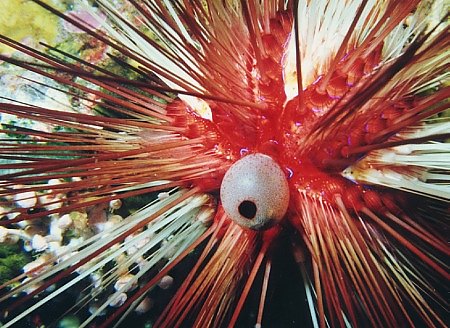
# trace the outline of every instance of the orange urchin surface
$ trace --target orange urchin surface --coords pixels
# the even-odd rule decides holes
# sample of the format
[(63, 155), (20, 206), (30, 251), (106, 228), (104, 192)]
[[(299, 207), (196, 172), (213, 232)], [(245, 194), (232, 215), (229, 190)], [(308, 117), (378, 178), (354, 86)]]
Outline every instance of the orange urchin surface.
[[(448, 215), (449, 187), (448, 106), (449, 25), (441, 1), (200, 1), (98, 0), (93, 7), (76, 0), (65, 10), (53, 7), (48, 1), (31, 0), (60, 19), (83, 43), (78, 52), (66, 45), (34, 47), (1, 34), (0, 42), (16, 51), (0, 55), (5, 71), (13, 66), (22, 69), (25, 87), (11, 87), (7, 82), (1, 97), (2, 137), (0, 152), (0, 243), (28, 256), (28, 262), (2, 281), (0, 288), (1, 323), (6, 327), (61, 325), (68, 319), (76, 326), (235, 327), (260, 326), (362, 327), (445, 326), (445, 294), (448, 281)], [(22, 90), (30, 86), (46, 96), (24, 101)]]

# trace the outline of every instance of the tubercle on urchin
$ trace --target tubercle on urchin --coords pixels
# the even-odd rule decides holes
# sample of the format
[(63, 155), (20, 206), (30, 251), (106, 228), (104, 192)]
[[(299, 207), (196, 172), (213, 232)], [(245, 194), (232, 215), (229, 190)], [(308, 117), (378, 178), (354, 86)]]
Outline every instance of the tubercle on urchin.
[[(242, 67), (246, 65), (248, 70), (258, 69), (262, 81), (253, 83), (249, 73), (244, 81), (251, 81), (249, 90), (244, 89), (247, 97), (250, 90), (258, 90), (268, 105), (261, 105), (258, 98), (239, 100), (213, 95), (222, 93), (190, 66), (188, 68), (199, 81), (204, 82), (216, 92), (198, 92), (196, 84), (163, 69), (154, 62), (150, 63), (136, 55), (124, 45), (117, 44), (83, 24), (72, 21), (75, 25), (139, 62), (143, 65), (143, 77), (151, 70), (169, 82), (186, 90), (164, 86), (160, 80), (156, 86), (152, 83), (147, 87), (138, 83), (128, 83), (166, 100), (172, 101), (164, 92), (169, 91), (199, 97), (209, 102), (213, 120), (205, 119), (193, 108), (180, 101), (152, 109), (142, 104), (143, 100), (137, 94), (114, 82), (114, 75), (110, 79), (94, 75), (86, 69), (54, 61), (49, 57), (42, 57), (55, 71), (51, 73), (23, 62), (14, 62), (29, 70), (38, 72), (61, 82), (72, 82), (68, 79), (59, 77), (58, 72), (81, 77), (115, 94), (115, 97), (77, 84), (71, 85), (92, 94), (109, 103), (108, 109), (130, 115), (137, 120), (94, 119), (81, 115), (72, 115), (65, 121), (58, 120), (57, 114), (42, 108), (33, 108), (34, 116), (48, 123), (60, 122), (68, 127), (76, 127), (105, 141), (92, 142), (85, 150), (103, 152), (107, 155), (97, 155), (93, 158), (82, 158), (74, 161), (71, 168), (75, 172), (75, 164), (80, 164), (87, 173), (81, 173), (85, 183), (94, 188), (96, 183), (88, 180), (97, 176), (96, 165), (105, 168), (101, 182), (106, 183), (110, 178), (118, 187), (108, 186), (104, 189), (86, 194), (82, 193), (82, 183), (75, 181), (62, 185), (61, 189), (75, 189), (79, 193), (67, 201), (72, 202), (65, 210), (76, 209), (114, 199), (151, 191), (162, 191), (169, 187), (184, 186), (196, 186), (186, 195), (175, 200), (167, 208), (200, 191), (217, 190), (225, 170), (240, 157), (240, 151), (243, 145), (252, 153), (263, 153), (271, 156), (282, 168), (294, 172), (290, 180), (290, 191), (294, 193), (294, 209), (284, 224), (291, 224), (303, 238), (313, 260), (313, 277), (317, 295), (318, 320), (323, 327), (327, 318), (336, 324), (344, 325), (347, 320), (357, 324), (359, 306), (367, 312), (368, 321), (374, 325), (383, 321), (386, 325), (395, 324), (396, 319), (390, 307), (392, 299), (384, 299), (383, 290), (388, 290), (406, 319), (412, 323), (408, 310), (401, 304), (402, 298), (392, 290), (399, 288), (412, 300), (413, 306), (424, 322), (430, 323), (435, 319), (442, 323), (437, 312), (430, 308), (426, 300), (412, 288), (410, 281), (397, 283), (395, 279), (386, 275), (393, 273), (383, 266), (396, 267), (392, 262), (383, 263), (377, 259), (382, 257), (405, 256), (400, 249), (398, 253), (393, 245), (399, 243), (444, 277), (448, 277), (442, 264), (433, 260), (433, 252), (423, 252), (411, 242), (392, 230), (391, 226), (399, 222), (415, 237), (443, 253), (449, 254), (444, 240), (438, 239), (433, 240), (433, 233), (414, 228), (414, 219), (408, 217), (411, 202), (401, 203), (405, 196), (388, 190), (382, 191), (350, 182), (339, 175), (341, 170), (359, 159), (363, 155), (375, 147), (399, 146), (413, 142), (446, 137), (442, 135), (431, 134), (422, 138), (390, 139), (396, 132), (446, 108), (444, 101), (448, 96), (448, 88), (442, 88), (435, 94), (418, 98), (414, 94), (402, 93), (402, 88), (396, 90), (395, 96), (401, 101), (392, 105), (396, 123), (393, 125), (378, 116), (372, 123), (367, 120), (374, 116), (365, 107), (361, 120), (352, 121), (352, 115), (366, 102), (358, 93), (371, 96), (380, 95), (378, 104), (390, 98), (382, 93), (382, 79), (399, 73), (392, 68), (398, 63), (406, 69), (400, 71), (413, 86), (408, 68), (421, 59), (405, 56), (406, 62), (392, 60), (392, 64), (386, 62), (386, 71), (377, 67), (380, 61), (384, 37), (412, 10), (419, 1), (403, 4), (399, 1), (391, 2), (380, 20), (395, 17), (390, 26), (376, 25), (369, 35), (375, 37), (375, 42), (370, 37), (357, 47), (350, 37), (358, 19), (354, 19), (345, 40), (336, 52), (341, 55), (348, 51), (346, 59), (335, 58), (327, 75), (323, 75), (317, 82), (300, 91), (302, 102), (295, 98), (288, 101), (281, 117), (276, 115), (285, 100), (282, 92), (272, 95), (274, 85), (281, 89), (283, 79), (282, 72), (276, 64), (282, 48), (258, 48), (265, 43), (274, 45), (269, 32), (275, 32), (264, 24), (264, 33), (253, 27), (260, 18), (254, 2), (241, 2), (243, 30), (247, 29), (250, 37), (250, 45), (245, 45), (245, 64), (237, 63)], [(260, 244), (258, 234), (242, 230), (232, 224), (219, 208), (213, 225), (198, 242), (212, 236), (202, 258), (212, 257), (215, 261), (222, 261), (226, 255), (213, 252), (215, 242), (224, 254), (233, 254), (232, 262), (250, 272), (246, 282), (240, 285), (235, 278), (240, 272), (231, 271), (231, 278), (219, 275), (218, 264), (206, 261), (207, 271), (198, 273), (201, 262), (191, 271), (189, 279), (173, 300), (173, 309), (167, 308), (157, 323), (162, 326), (181, 323), (196, 306), (191, 299), (203, 299), (207, 290), (213, 287), (216, 272), (222, 285), (229, 281), (241, 293), (230, 322), (235, 323), (248, 292), (259, 269), (270, 262), (266, 252), (272, 239), (268, 237), (274, 230), (261, 233), (268, 238)], [(198, 244), (194, 243), (166, 269), (160, 273), (136, 296), (130, 298), (110, 320), (116, 317), (148, 291), (154, 283)], [(331, 131), (352, 129), (351, 142), (344, 150), (338, 139), (335, 145)], [(440, 46), (446, 44), (445, 31), (440, 33), (428, 47), (422, 50), (422, 54), (437, 53)], [(107, 140), (124, 141), (126, 137), (117, 133), (117, 125), (127, 131), (126, 147), (122, 146), (116, 154)], [(156, 178), (164, 180), (159, 184), (136, 190), (131, 188), (124, 190), (123, 185), (144, 183), (148, 179), (157, 183)], [(27, 116), (27, 106), (17, 105), (4, 105), (6, 112)], [(21, 209), (22, 215), (3, 224), (11, 224), (22, 220), (41, 217), (43, 213), (28, 214), (25, 209)], [(355, 304), (349, 293), (344, 295), (342, 306), (337, 289), (356, 292), (361, 297), (361, 304)], [(198, 324), (215, 317), (214, 306), (201, 312), (204, 317), (198, 316), (194, 321)], [(180, 2), (176, 8), (187, 26), (203, 27), (192, 20), (190, 13), (182, 14)], [(292, 24), (291, 14), (280, 13), (274, 16), (274, 26), (279, 21)], [(111, 244), (106, 244), (84, 259), (79, 265), (87, 262)], [(6, 185), (6, 195), (21, 195), (21, 190), (7, 189), (13, 186), (14, 182)], [(214, 292), (209, 299), (217, 306), (221, 304), (219, 292)], [(373, 240), (384, 240), (385, 233), (390, 234), (395, 242), (383, 244)], [(36, 51), (16, 44), (16, 48), (28, 51), (32, 57), (40, 57)], [(119, 171), (132, 169), (139, 170), (139, 178)], [(159, 7), (151, 7), (164, 18), (170, 17), (169, 13), (161, 14), (162, 2), (158, 2)], [(151, 115), (154, 123), (140, 122), (141, 115)], [(277, 37), (284, 40), (291, 31), (282, 29)], [(106, 130), (100, 132), (82, 125), (93, 124)], [(21, 173), (13, 174), (5, 177), (20, 182)], [(376, 109), (380, 115), (391, 109), (382, 105)], [(342, 282), (334, 278), (336, 273), (347, 273)], [(187, 31), (178, 26), (177, 34), (186, 38)], [(76, 200), (94, 196), (94, 200), (76, 204)], [(24, 153), (40, 147), (20, 146)], [(73, 142), (90, 142), (79, 136), (74, 136)], [(348, 123), (344, 128), (335, 123), (342, 118)], [(156, 172), (146, 168), (149, 164), (160, 167)], [(427, 102), (438, 105), (435, 109), (427, 110)], [(361, 87), (363, 82), (373, 89), (366, 92)], [(226, 316), (222, 311), (216, 323), (225, 320)], [(60, 213), (60, 208), (44, 212), (50, 214)], [(358, 16), (362, 15), (365, 3), (358, 8)], [(120, 235), (110, 242), (123, 240), (126, 235)], [(440, 67), (429, 76), (440, 76)], [(258, 58), (256, 65), (249, 63), (253, 56)], [(352, 262), (347, 254), (349, 250), (354, 252)], [(47, 150), (58, 151), (58, 146), (50, 146)], [(259, 247), (248, 249), (254, 240)], [(195, 272), (206, 282), (194, 279)], [(388, 84), (391, 89), (402, 79)], [(241, 247), (233, 253), (232, 247), (236, 244)], [(199, 32), (198, 37), (203, 41), (208, 40)], [(419, 70), (422, 80), (428, 75)], [(43, 1), (35, 1), (51, 10)], [(368, 253), (362, 246), (376, 251)], [(405, 276), (405, 269), (399, 268), (399, 272)], [(410, 46), (412, 53), (418, 42)], [(301, 262), (299, 267), (306, 269), (305, 263)], [(368, 269), (375, 269), (375, 274), (371, 275)], [(331, 226), (334, 234), (326, 233)], [(357, 181), (361, 176), (349, 176)], [(247, 258), (252, 264), (243, 265)], [(269, 53), (268, 61), (261, 59)], [(71, 124), (71, 120), (78, 122), (78, 126)], [(43, 287), (29, 295), (36, 295)], [(117, 81), (126, 85), (126, 79)], [(422, 287), (431, 290), (425, 282)], [(369, 133), (356, 133), (364, 129)], [(202, 153), (204, 149), (210, 149), (207, 154)], [(36, 177), (33, 182), (39, 182), (41, 178)], [(110, 161), (119, 166), (109, 166)], [(49, 193), (56, 195), (60, 189)], [(240, 57), (229, 56), (235, 61)], [(220, 270), (232, 270), (229, 266)], [(367, 288), (364, 283), (374, 284)], [(34, 135), (24, 131), (25, 136)], [(58, 172), (55, 177), (64, 177)], [(379, 74), (375, 84), (371, 83)], [(332, 145), (326, 150), (328, 141)], [(363, 236), (359, 230), (367, 231)], [(138, 8), (136, 1), (130, 1)], [(286, 45), (284, 41), (276, 46)], [(62, 137), (60, 141), (70, 142)], [(244, 124), (236, 126), (236, 121)], [(199, 53), (195, 58), (202, 59)], [(3, 56), (4, 60), (14, 61)], [(316, 318), (312, 310), (311, 317)], [(2, 37), (3, 42), (10, 42)], [(141, 223), (141, 228), (148, 223)], [(222, 306), (229, 307), (229, 302)], [(208, 37), (216, 38), (210, 33)]]

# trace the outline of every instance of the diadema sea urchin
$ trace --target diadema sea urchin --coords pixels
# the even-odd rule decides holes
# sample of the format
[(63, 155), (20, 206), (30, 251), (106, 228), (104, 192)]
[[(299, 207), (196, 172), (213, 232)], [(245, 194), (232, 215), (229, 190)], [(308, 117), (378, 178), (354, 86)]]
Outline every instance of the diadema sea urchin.
[[(62, 18), (75, 34), (81, 31), (89, 37), (91, 47), (105, 49), (117, 69), (55, 46), (43, 45), (40, 50), (1, 35), (0, 42), (15, 49), (15, 54), (0, 54), (5, 66), (15, 65), (26, 71), (26, 83), (38, 90), (45, 88), (73, 99), (69, 105), (54, 101), (52, 106), (21, 101), (16, 95), (2, 97), (0, 112), (15, 121), (2, 123), (0, 198), (2, 210), (0, 242), (19, 245), (33, 257), (20, 275), (1, 285), (2, 327), (24, 326), (32, 321), (48, 326), (73, 313), (82, 326), (114, 327), (132, 319), (158, 327), (295, 326), (399, 327), (404, 326), (445, 326), (448, 261), (449, 138), (450, 124), (446, 114), (450, 92), (448, 85), (450, 59), (447, 5), (439, 1), (298, 1), (104, 0), (71, 2), (71, 11), (53, 8), (50, 1), (32, 0), (49, 12)], [(75, 101), (84, 103), (85, 113), (70, 110)], [(30, 126), (19, 125), (24, 118), (34, 123)]]

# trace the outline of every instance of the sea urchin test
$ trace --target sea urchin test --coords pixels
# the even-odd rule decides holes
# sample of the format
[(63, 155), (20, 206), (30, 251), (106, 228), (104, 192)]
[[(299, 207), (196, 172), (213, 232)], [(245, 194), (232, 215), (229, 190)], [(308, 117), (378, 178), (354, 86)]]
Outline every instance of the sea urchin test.
[(287, 180), (284, 173), (278, 164), (269, 156), (259, 153), (255, 153), (244, 157), (233, 164), (224, 176), (220, 191), (222, 204), (225, 211), (230, 218), (242, 227), (258, 230), (264, 229), (272, 226), (281, 220), (285, 214), (287, 210), (289, 202), (289, 188)]

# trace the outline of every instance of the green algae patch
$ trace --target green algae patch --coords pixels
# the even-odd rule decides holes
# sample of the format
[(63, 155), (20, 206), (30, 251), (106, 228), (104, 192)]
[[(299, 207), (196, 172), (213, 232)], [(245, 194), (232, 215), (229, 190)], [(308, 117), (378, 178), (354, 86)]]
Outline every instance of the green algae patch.
[[(30, 0), (10, 0), (6, 1), (0, 1), (0, 14), (0, 34), (5, 35), (17, 41), (28, 43), (28, 39), (32, 42), (40, 42), (53, 43), (58, 35), (59, 18)], [(0, 53), (5, 54), (12, 53), (14, 50), (6, 45), (0, 44)], [(47, 4), (54, 6), (54, 2), (50, 0), (44, 0)]]
[(19, 274), (23, 272), (23, 266), (30, 262), (31, 258), (28, 254), (24, 253), (18, 245), (10, 245), (0, 244), (0, 284), (3, 284), (15, 277)]

